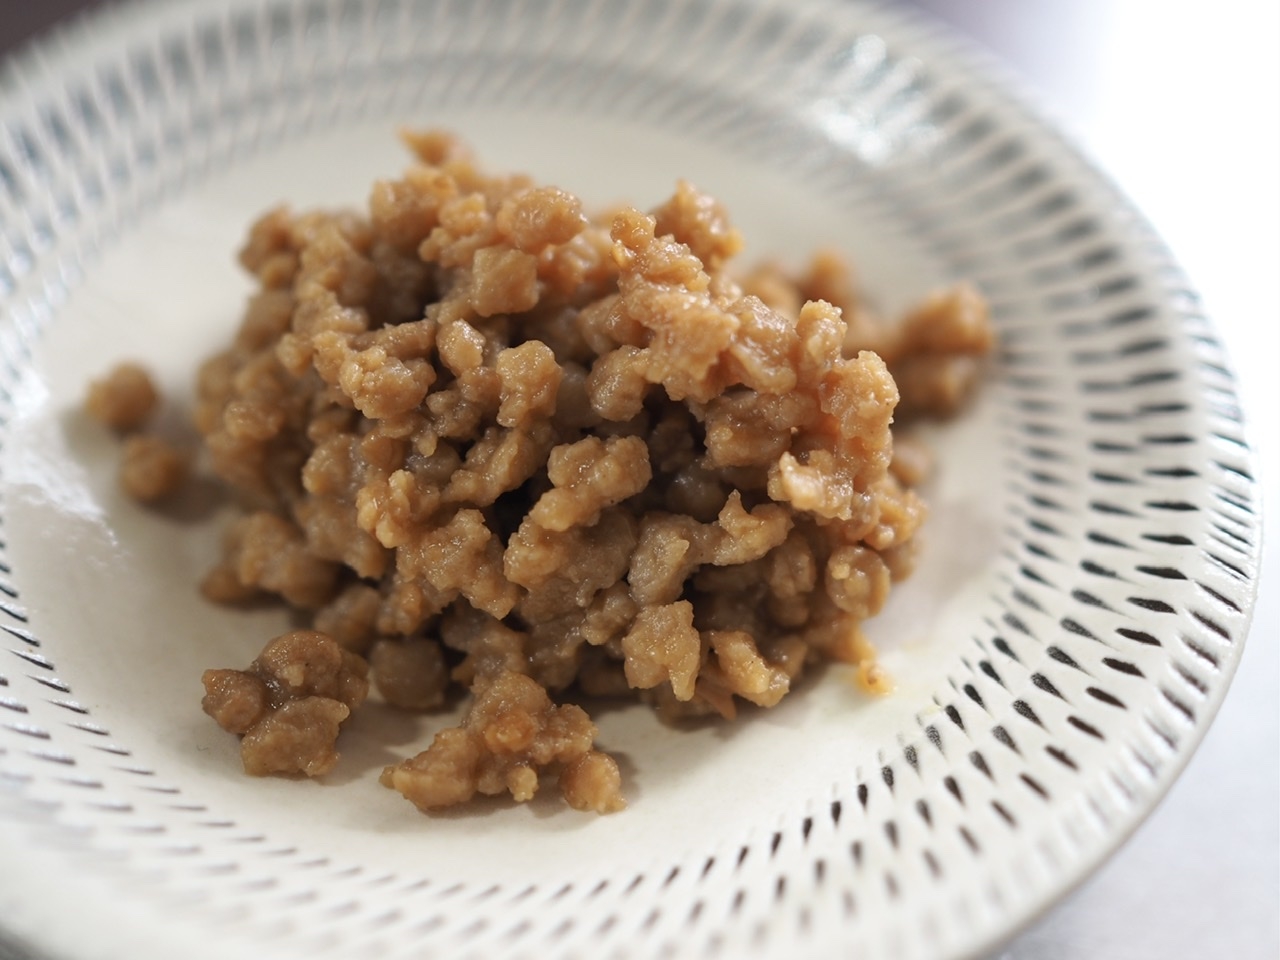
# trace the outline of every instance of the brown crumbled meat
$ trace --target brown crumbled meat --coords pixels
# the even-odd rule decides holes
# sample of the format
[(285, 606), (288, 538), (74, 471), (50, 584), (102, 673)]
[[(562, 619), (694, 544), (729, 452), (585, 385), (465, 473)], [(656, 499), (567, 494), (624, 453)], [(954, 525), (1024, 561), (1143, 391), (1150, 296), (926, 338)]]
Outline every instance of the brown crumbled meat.
[(896, 434), (890, 470), (897, 481), (905, 487), (911, 488), (918, 487), (931, 475), (934, 467), (934, 456), (932, 450), (916, 436)]
[(304, 609), (317, 609), (331, 598), (337, 581), (338, 565), (314, 554), (308, 547), (302, 531), (284, 517), (265, 511), (258, 511), (239, 518), (229, 527), (224, 542), (225, 553), (223, 563), (205, 582), (205, 595), (216, 601), (227, 599), (236, 600), (255, 595), (259, 591), (278, 595), (292, 605)]
[(700, 191), (688, 181), (680, 180), (672, 197), (655, 210), (657, 234), (668, 235), (687, 246), (708, 271), (716, 271), (741, 250), (743, 243), (741, 235), (731, 224), (727, 212), (719, 202)]
[(325, 606), (316, 611), (313, 623), (316, 630), (330, 636), (344, 648), (359, 654), (365, 654), (376, 638), (377, 621), (382, 599), (381, 593), (375, 588), (363, 582), (356, 582), (345, 588)]
[(213, 669), (205, 671), (203, 708), (223, 729), (242, 736), (241, 751), (245, 772), (255, 775), (298, 774), (314, 777), (329, 772), (339, 757), (334, 748), (341, 724), (365, 699), (369, 690), (367, 662), (323, 633), (299, 629), (273, 639), (246, 670)]
[(603, 814), (622, 810), (626, 804), (621, 792), (621, 775), (616, 761), (609, 755), (592, 749), (566, 765), (559, 774), (559, 785), (566, 802), (575, 809)]
[(760, 706), (769, 707), (776, 705), (789, 690), (792, 677), (783, 665), (771, 663), (762, 655), (751, 635), (743, 631), (712, 631), (709, 635), (709, 643), (714, 656), (714, 667), (705, 671), (699, 679), (708, 684), (713, 684), (735, 695)]
[(313, 696), (286, 703), (271, 712), (245, 734), (241, 742), (242, 761), (246, 773), (257, 776), (276, 774), (300, 774), (310, 777), (322, 776), (330, 771), (340, 758), (335, 746), (341, 723), (349, 717), (350, 710), (344, 703), (328, 698)]
[(667, 682), (677, 700), (685, 701), (692, 698), (702, 659), (702, 639), (694, 624), (693, 605), (688, 601), (680, 601), (660, 606), (644, 607), (633, 621), (631, 628), (621, 641), (625, 674), (630, 687), (637, 689), (648, 689)]
[(901, 398), (899, 412), (902, 417), (928, 416), (948, 417), (960, 411), (981, 375), (983, 360), (995, 346), (995, 337), (987, 302), (971, 284), (962, 283), (934, 293), (892, 325), (865, 321), (859, 329), (851, 329), (845, 346), (876, 350), (884, 358), (897, 383)]
[(195, 419), (213, 468), (245, 505), (203, 590), (222, 602), (277, 595), (331, 637), (269, 647), (250, 670), (207, 673), (206, 711), (246, 742), (248, 769), (313, 772), (332, 764), (335, 731), (366, 688), (364, 659), (384, 700), (411, 709), (436, 709), (456, 687), (473, 697), (463, 725), (439, 732), (426, 752), (387, 769), (382, 779), (425, 810), (465, 802), (478, 793), (533, 797), (543, 769), (556, 773), (568, 804), (605, 813), (623, 806), (618, 765), (594, 747), (595, 726), (572, 699), (577, 693), (640, 698), (666, 717), (734, 716), (742, 703), (768, 708), (788, 694), (809, 663), (827, 659), (855, 664), (868, 688), (886, 685), (860, 627), (913, 565), (925, 506), (913, 489), (929, 469), (919, 450), (895, 449), (891, 428), (900, 412), (949, 413), (965, 399), (994, 341), (985, 302), (965, 284), (932, 296), (895, 324), (874, 314), (844, 260), (825, 250), (797, 275), (776, 264), (731, 275), (742, 240), (721, 204), (685, 181), (651, 213), (625, 206), (591, 218), (572, 194), (516, 176), (486, 176), (458, 140), (432, 131), (404, 135), (417, 160), (402, 177), (374, 184), (366, 214), (269, 212), (252, 227), (240, 260), (259, 283), (236, 338), (200, 369)]
[(576, 807), (606, 812), (621, 806), (620, 782), (614, 761), (591, 749), (597, 730), (583, 709), (573, 704), (554, 705), (541, 685), (520, 673), (506, 671), (479, 686), (462, 726), (440, 731), (427, 751), (385, 770), (381, 779), (424, 811), (465, 802), (478, 793), (490, 796), (508, 792), (517, 802), (529, 801), (539, 788), (539, 771), (544, 768), (566, 768), (573, 772), (561, 782), (562, 790)]
[(105, 377), (90, 383), (85, 402), (85, 410), (94, 419), (118, 431), (125, 432), (137, 429), (150, 417), (157, 405), (159, 398), (149, 373), (137, 363), (124, 362), (111, 369)]
[(546, 463), (547, 477), (553, 488), (540, 496), (528, 513), (529, 519), (544, 529), (560, 533), (578, 526), (593, 526), (602, 510), (642, 491), (648, 484), (651, 474), (646, 443), (638, 437), (589, 437), (572, 444), (562, 445), (552, 449)]
[(857, 676), (858, 684), (866, 691), (876, 694), (886, 694), (892, 691), (894, 686), (892, 679), (880, 664), (876, 661), (873, 650), (869, 650), (858, 665)]
[(888, 595), (891, 579), (889, 568), (876, 551), (864, 545), (843, 545), (832, 552), (826, 564), (825, 585), (828, 594), (838, 607), (862, 621), (878, 613)]
[(439, 641), (427, 638), (380, 639), (370, 650), (369, 662), (376, 688), (386, 702), (405, 709), (426, 710), (442, 706), (449, 681), (449, 673)]
[(172, 495), (181, 488), (187, 478), (189, 466), (187, 455), (159, 437), (137, 434), (126, 438), (122, 446), (119, 478), (122, 488), (128, 495), (141, 502), (150, 503)]
[(943, 416), (953, 415), (962, 408), (978, 377), (979, 365), (974, 357), (928, 353), (905, 355), (894, 368), (894, 375), (902, 392), (904, 413)]
[(202, 702), (203, 710), (225, 730), (242, 736), (255, 726), (271, 709), (271, 694), (264, 681), (254, 673), (239, 670), (223, 669), (211, 669), (204, 672), (203, 681), (206, 692)]

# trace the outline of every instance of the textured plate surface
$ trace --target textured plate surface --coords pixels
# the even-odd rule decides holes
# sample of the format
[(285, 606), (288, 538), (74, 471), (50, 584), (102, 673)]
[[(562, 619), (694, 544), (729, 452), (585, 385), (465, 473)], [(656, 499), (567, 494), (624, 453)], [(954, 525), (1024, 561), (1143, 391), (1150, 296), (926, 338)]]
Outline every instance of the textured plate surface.
[[(584, 956), (968, 956), (994, 945), (1084, 876), (1139, 822), (1182, 768), (1226, 691), (1247, 626), (1257, 574), (1257, 491), (1229, 370), (1194, 295), (1153, 237), (1098, 175), (946, 39), (893, 13), (855, 3), (565, 0), (549, 4), (333, 0), (127, 5), (11, 64), (0, 91), (0, 908), (9, 938), (57, 958), (222, 957), (231, 946), (265, 957)], [(631, 809), (616, 817), (588, 818), (549, 802), (426, 818), (375, 782), (381, 764), (417, 749), (442, 722), (368, 708), (344, 735), (344, 762), (325, 784), (249, 780), (238, 773), (235, 743), (198, 712), (200, 669), (247, 661), (282, 618), (210, 609), (192, 588), (217, 551), (217, 515), (162, 516), (137, 509), (114, 492), (114, 444), (76, 414), (85, 381), (124, 356), (150, 364), (175, 402), (187, 397), (197, 363), (231, 334), (250, 286), (231, 261), (249, 219), (269, 205), (358, 204), (372, 181), (405, 165), (391, 132), (402, 122), (450, 126), (473, 142), (492, 169), (522, 169), (602, 203), (657, 203), (682, 175), (726, 201), (756, 256), (800, 257), (821, 244), (848, 250), (873, 298), (893, 310), (948, 279), (971, 278), (992, 298), (1003, 350), (976, 408), (935, 436), (940, 458), (923, 565), (871, 627), (899, 691), (870, 700), (835, 667), (774, 710), (732, 725), (673, 732), (635, 708), (600, 715), (601, 745), (622, 757)]]

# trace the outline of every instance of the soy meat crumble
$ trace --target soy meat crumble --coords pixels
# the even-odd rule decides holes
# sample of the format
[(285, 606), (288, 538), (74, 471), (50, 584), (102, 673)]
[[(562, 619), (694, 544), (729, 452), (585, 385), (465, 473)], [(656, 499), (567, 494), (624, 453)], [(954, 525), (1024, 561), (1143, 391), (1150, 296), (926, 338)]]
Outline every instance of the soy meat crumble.
[[(469, 690), (470, 705), (461, 725), (439, 731), (426, 750), (384, 770), (381, 781), (426, 811), (504, 792), (527, 802), (549, 770), (572, 807), (606, 813), (624, 806), (620, 773), (574, 694), (639, 697), (670, 721), (712, 714), (733, 719), (740, 701), (770, 708), (786, 696), (807, 666), (827, 659), (856, 664), (867, 687), (884, 683), (860, 627), (912, 567), (924, 506), (912, 488), (929, 468), (919, 447), (894, 455), (894, 413), (949, 415), (962, 404), (994, 339), (984, 300), (966, 284), (933, 295), (893, 325), (880, 322), (859, 299), (847, 265), (823, 252), (798, 279), (772, 264), (735, 277), (728, 265), (743, 243), (718, 202), (684, 182), (652, 213), (627, 207), (590, 220), (575, 196), (520, 176), (486, 176), (456, 139), (437, 132), (405, 135), (418, 161), (400, 179), (375, 183), (366, 213), (270, 211), (253, 225), (240, 262), (259, 282), (233, 344), (200, 368), (195, 417), (210, 467), (235, 491), (244, 510), (226, 532), (224, 557), (202, 584), (206, 597), (229, 604), (271, 594), (308, 617), (313, 627), (274, 638), (247, 670), (207, 670), (203, 709), (240, 741), (246, 772), (322, 775), (334, 766), (339, 732), (373, 687), (386, 702), (415, 711), (440, 708), (452, 686)], [(154, 389), (132, 369), (94, 386), (88, 409), (119, 430), (135, 429), (154, 403)], [(165, 495), (177, 482), (154, 450), (155, 482), (135, 463), (132, 487)]]

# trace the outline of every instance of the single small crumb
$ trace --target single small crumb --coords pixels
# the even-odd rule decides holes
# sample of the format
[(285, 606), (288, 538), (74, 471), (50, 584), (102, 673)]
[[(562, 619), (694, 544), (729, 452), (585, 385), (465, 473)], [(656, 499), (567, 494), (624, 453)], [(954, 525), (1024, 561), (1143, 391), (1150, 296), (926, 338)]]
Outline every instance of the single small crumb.
[(621, 776), (616, 760), (607, 754), (593, 750), (583, 754), (564, 768), (559, 775), (559, 785), (565, 799), (574, 809), (599, 813), (617, 812), (626, 806), (621, 790)]
[(202, 680), (206, 692), (201, 706), (226, 731), (242, 736), (241, 751), (244, 770), (251, 775), (300, 774), (315, 778), (331, 770), (339, 756), (335, 748), (340, 726), (365, 699), (369, 690), (367, 662), (321, 632), (299, 629), (272, 639), (247, 670), (214, 669), (205, 671)]
[(935, 465), (934, 454), (930, 447), (914, 435), (895, 435), (893, 458), (889, 467), (900, 483), (907, 487), (917, 488), (924, 483), (932, 473)]
[(122, 449), (119, 475), (121, 486), (128, 495), (142, 502), (153, 502), (174, 494), (185, 483), (188, 473), (188, 457), (157, 436), (136, 434), (125, 438)]
[(857, 680), (860, 688), (870, 693), (882, 695), (892, 692), (894, 685), (892, 678), (877, 661), (864, 661), (857, 666)]
[(158, 394), (148, 373), (140, 364), (125, 361), (113, 368), (106, 376), (90, 383), (85, 402), (85, 410), (93, 418), (117, 431), (125, 432), (137, 429), (151, 416), (158, 402)]

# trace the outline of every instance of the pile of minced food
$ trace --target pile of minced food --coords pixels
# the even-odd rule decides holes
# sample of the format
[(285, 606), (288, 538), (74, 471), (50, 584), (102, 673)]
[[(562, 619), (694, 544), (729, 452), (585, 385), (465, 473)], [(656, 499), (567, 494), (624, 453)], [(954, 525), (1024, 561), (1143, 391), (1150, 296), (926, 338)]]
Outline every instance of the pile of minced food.
[[(651, 213), (625, 207), (590, 220), (576, 197), (520, 176), (490, 177), (446, 134), (406, 134), (418, 161), (401, 179), (376, 183), (366, 213), (268, 213), (253, 226), (240, 260), (259, 283), (232, 346), (202, 366), (195, 417), (210, 467), (237, 493), (244, 510), (226, 532), (224, 558), (202, 584), (207, 597), (227, 604), (276, 595), (312, 624), (272, 640), (248, 668), (207, 670), (203, 710), (238, 736), (247, 772), (322, 775), (335, 765), (340, 732), (373, 688), (387, 703), (419, 711), (443, 707), (453, 687), (470, 693), (463, 723), (439, 731), (425, 750), (385, 769), (381, 781), (427, 811), (502, 792), (527, 802), (549, 772), (572, 807), (606, 813), (624, 805), (618, 764), (595, 744), (597, 729), (575, 697), (636, 696), (671, 720), (777, 705), (809, 665), (831, 660), (857, 664), (867, 686), (883, 683), (859, 625), (882, 607), (891, 583), (911, 571), (924, 506), (911, 488), (923, 469), (918, 451), (894, 458), (894, 412), (951, 413), (963, 400), (993, 336), (983, 300), (965, 285), (935, 295), (894, 324), (881, 323), (860, 303), (847, 267), (824, 253), (798, 278), (773, 265), (735, 276), (728, 264), (742, 243), (720, 204), (686, 183)], [(138, 385), (98, 383), (96, 407), (130, 406)]]

